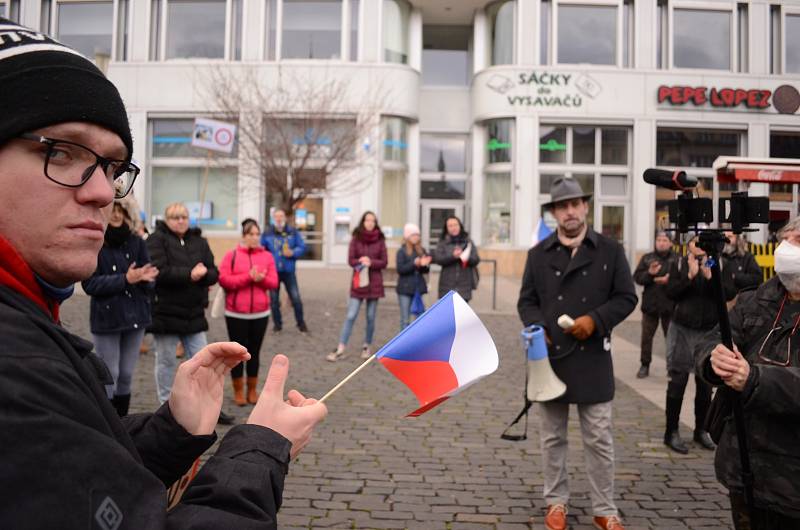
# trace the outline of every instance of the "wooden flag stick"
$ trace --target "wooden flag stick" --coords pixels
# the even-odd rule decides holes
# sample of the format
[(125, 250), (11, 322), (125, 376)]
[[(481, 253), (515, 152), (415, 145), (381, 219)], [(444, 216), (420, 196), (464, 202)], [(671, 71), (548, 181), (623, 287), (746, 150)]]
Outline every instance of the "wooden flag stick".
[(320, 402), (324, 402), (340, 388), (357, 374), (371, 362), (376, 358), (376, 354), (371, 354), (373, 355), (369, 358), (329, 391), (318, 401)]

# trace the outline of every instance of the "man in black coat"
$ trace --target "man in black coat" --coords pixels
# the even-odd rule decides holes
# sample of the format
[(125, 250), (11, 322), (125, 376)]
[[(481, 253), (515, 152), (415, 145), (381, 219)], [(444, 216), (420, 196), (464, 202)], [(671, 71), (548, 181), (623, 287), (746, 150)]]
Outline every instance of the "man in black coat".
[[(554, 372), (568, 387), (562, 398), (540, 405), (542, 450), (545, 480), (543, 491), (547, 508), (545, 527), (551, 530), (565, 529), (569, 493), (566, 468), (567, 446), (567, 424), (570, 404), (577, 404), (582, 430), (595, 524), (600, 528), (622, 528), (613, 498), (614, 454), (611, 419), (614, 379), (611, 355), (611, 330), (634, 310), (637, 298), (623, 247), (617, 242), (590, 229), (586, 222), (590, 194), (585, 194), (572, 178), (559, 178), (553, 184), (550, 203), (543, 206), (550, 208), (558, 223), (557, 231), (529, 251), (518, 303), (518, 312), (524, 325), (540, 324), (546, 331), (550, 361)], [(557, 323), (562, 314), (574, 318), (574, 324), (563, 329)]]
[(152, 264), (159, 269), (159, 276), (156, 281), (155, 296), (152, 308), (153, 320), (149, 330), (154, 336), (156, 347), (156, 385), (159, 402), (163, 403), (168, 399), (177, 364), (175, 352), (179, 342), (183, 344), (186, 357), (190, 358), (207, 344), (206, 333), (208, 326), (204, 311), (208, 304), (208, 289), (218, 281), (219, 274), (207, 241), (202, 235), (199, 228), (190, 228), (188, 209), (181, 203), (172, 203), (165, 208), (166, 222), (158, 221), (154, 232), (146, 241)]
[(250, 356), (244, 348), (234, 343), (209, 344), (179, 368), (169, 399), (155, 414), (136, 414), (120, 419), (107, 398), (103, 384), (111, 383), (108, 369), (92, 351), (92, 344), (67, 332), (59, 323), (59, 303), (72, 294), (73, 284), (93, 274), (114, 198), (127, 195), (139, 171), (131, 162), (132, 140), (123, 103), (116, 89), (89, 60), (47, 36), (1, 18), (0, 69), (4, 95), (0, 100), (0, 271), (0, 338), (0, 529), (56, 529), (142, 530), (205, 528), (274, 529), (288, 463), (308, 442), (314, 425), (326, 415), (325, 407), (291, 390), (285, 403), (282, 389), (288, 373), (288, 358), (276, 356), (265, 388), (246, 425), (234, 426), (188, 487), (178, 505), (167, 514), (167, 490), (216, 439), (214, 428), (221, 406), (225, 377), (232, 367)]
[(800, 423), (800, 340), (795, 340), (800, 316), (800, 218), (796, 217), (788, 222), (779, 235), (783, 240), (775, 252), (775, 269), (778, 275), (757, 288), (740, 294), (738, 302), (730, 313), (730, 320), (734, 351), (730, 350), (716, 340), (705, 344), (697, 363), (697, 371), (707, 383), (739, 393), (744, 411), (749, 456), (753, 473), (754, 506), (746, 510), (737, 435), (727, 394), (718, 394), (714, 401), (719, 406), (711, 426), (719, 444), (715, 456), (715, 470), (717, 478), (729, 491), (734, 526), (738, 530), (798, 529), (800, 525)]
[(672, 241), (666, 232), (660, 231), (656, 234), (654, 251), (644, 255), (639, 262), (633, 276), (635, 282), (644, 287), (641, 304), (642, 317), (641, 338), (641, 365), (636, 378), (646, 378), (649, 374), (649, 367), (652, 357), (652, 342), (660, 321), (664, 335), (667, 335), (674, 303), (666, 294), (666, 284), (669, 278), (669, 271), (677, 256), (672, 249)]

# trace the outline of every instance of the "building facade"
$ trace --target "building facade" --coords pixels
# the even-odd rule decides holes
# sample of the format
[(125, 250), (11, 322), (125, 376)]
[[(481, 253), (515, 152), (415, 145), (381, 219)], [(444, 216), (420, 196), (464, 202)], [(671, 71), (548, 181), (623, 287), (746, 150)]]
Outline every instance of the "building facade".
[[(349, 233), (365, 210), (375, 210), (390, 240), (398, 243), (405, 221), (419, 222), (426, 245), (435, 244), (447, 214), (460, 216), (485, 257), (497, 259), (501, 274), (519, 274), (538, 222), (554, 223), (540, 205), (548, 200), (550, 183), (559, 175), (573, 175), (594, 197), (590, 216), (593, 228), (624, 243), (630, 259), (651, 248), (654, 229), (665, 224), (666, 203), (674, 194), (645, 184), (640, 175), (649, 167), (681, 168), (701, 179), (704, 195), (717, 198), (737, 188), (714, 180), (711, 165), (717, 155), (800, 158), (800, 0), (410, 0), (0, 0), (0, 12), (51, 34), (96, 59), (120, 89), (129, 110), (137, 161), (145, 169), (134, 190), (149, 219), (155, 219), (169, 202), (186, 201), (209, 238), (221, 246), (237, 238), (240, 220), (250, 216), (265, 221), (274, 202), (243, 136), (232, 155), (209, 157), (189, 144), (194, 118), (218, 116), (218, 103), (209, 97), (209, 85), (221, 76), (258, 84), (268, 91), (291, 79), (299, 94), (308, 86), (345, 85), (335, 112), (364, 130), (334, 189), (313, 189), (297, 207), (295, 221), (311, 241), (310, 263), (345, 263)], [(751, 193), (772, 197), (772, 230), (798, 211), (797, 184), (749, 184)], [(308, 99), (283, 110), (288, 120), (316, 106)], [(243, 110), (235, 121), (258, 120), (260, 110)]]

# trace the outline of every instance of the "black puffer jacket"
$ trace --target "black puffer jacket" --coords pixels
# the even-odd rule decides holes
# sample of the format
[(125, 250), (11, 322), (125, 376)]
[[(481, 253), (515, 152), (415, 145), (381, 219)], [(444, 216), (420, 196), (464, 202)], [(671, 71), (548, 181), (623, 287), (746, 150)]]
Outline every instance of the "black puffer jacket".
[[(658, 284), (653, 281), (656, 276), (663, 276), (669, 273), (674, 262), (678, 259), (678, 255), (670, 249), (667, 253), (663, 254), (652, 252), (645, 254), (639, 262), (633, 276), (635, 282), (644, 287), (641, 303), (641, 311), (646, 314), (657, 315), (673, 312), (675, 302), (666, 295), (666, 284)], [(655, 277), (648, 272), (649, 265), (657, 260), (661, 265), (660, 270)]]
[[(666, 294), (676, 303), (672, 320), (685, 327), (698, 330), (712, 330), (718, 323), (718, 313), (711, 281), (704, 278), (702, 268), (692, 280), (688, 279), (688, 257), (684, 257), (674, 262), (670, 271), (670, 276), (666, 286)], [(723, 263), (721, 275), (725, 301), (732, 300), (737, 293), (727, 266)]]
[(215, 440), (217, 435), (192, 436), (176, 423), (166, 403), (154, 414), (130, 415), (121, 421), (107, 399), (103, 383), (112, 381), (103, 362), (91, 353), (92, 344), (71, 334), (53, 322), (36, 304), (8, 288), (0, 285), (0, 433), (0, 528), (17, 530), (38, 529), (89, 530), (113, 528), (119, 530), (213, 528), (231, 528), (256, 530), (275, 529), (289, 457), (290, 442), (270, 429), (246, 424), (234, 427), (221, 442), (215, 455), (206, 463), (185, 492), (178, 506), (168, 513), (166, 491)]
[[(152, 264), (159, 269), (155, 290), (153, 305), (153, 322), (149, 329), (152, 333), (175, 334), (189, 334), (208, 330), (208, 325), (205, 316), (205, 309), (208, 304), (208, 288), (217, 283), (219, 274), (206, 239), (202, 237), (200, 229), (191, 227), (182, 239), (171, 231), (164, 222), (158, 221), (155, 232), (146, 240)], [(191, 269), (201, 261), (208, 269), (206, 276), (196, 283), (191, 280)]]
[[(773, 278), (756, 289), (742, 293), (730, 315), (733, 342), (752, 366), (742, 396), (750, 459), (754, 477), (754, 495), (756, 506), (778, 512), (794, 518), (800, 518), (800, 380), (800, 340), (792, 340), (791, 364), (787, 367), (764, 364), (758, 357), (758, 351), (772, 327), (786, 292), (778, 278)], [(731, 414), (725, 414), (721, 438), (715, 456), (715, 469), (718, 480), (729, 489), (740, 493), (743, 491), (739, 454), (734, 420)], [(721, 385), (722, 381), (714, 374), (710, 366), (710, 353), (717, 341), (709, 341), (703, 349), (708, 352), (698, 358), (697, 372), (711, 385)], [(792, 304), (788, 299), (781, 320), (784, 329), (790, 330), (800, 315), (800, 304)], [(770, 359), (784, 360), (787, 352), (785, 339), (775, 348), (766, 347), (765, 356)]]
[[(464, 300), (469, 301), (472, 295), (472, 291), (477, 288), (478, 274), (476, 268), (480, 261), (477, 247), (468, 236), (463, 233), (459, 237), (453, 238), (449, 234), (439, 241), (433, 256), (433, 262), (441, 266), (441, 270), (438, 287), (438, 296), (441, 298), (451, 290), (455, 290)], [(465, 267), (462, 263), (461, 259), (454, 257), (453, 253), (456, 247), (465, 248), (471, 243), (472, 247), (470, 255)]]
[(752, 254), (746, 251), (742, 253), (737, 252), (723, 255), (724, 266), (728, 268), (730, 272), (737, 291), (740, 291), (757, 287), (763, 282), (763, 273), (757, 262)]

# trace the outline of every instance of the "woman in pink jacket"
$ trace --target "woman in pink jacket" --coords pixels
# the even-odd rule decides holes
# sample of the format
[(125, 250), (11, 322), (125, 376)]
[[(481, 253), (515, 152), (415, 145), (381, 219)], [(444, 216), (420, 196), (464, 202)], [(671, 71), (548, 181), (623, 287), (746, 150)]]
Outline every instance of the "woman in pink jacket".
[(278, 288), (278, 277), (273, 256), (259, 244), (261, 232), (258, 223), (249, 217), (242, 222), (242, 242), (225, 255), (219, 268), (219, 282), (226, 294), (225, 319), (230, 340), (243, 344), (251, 354), (251, 359), (246, 363), (247, 377), (247, 400), (244, 394), (243, 363), (239, 364), (231, 370), (235, 403), (242, 407), (247, 402), (255, 405), (258, 398), (257, 388), (260, 350), (270, 314), (270, 298), (268, 290)]

